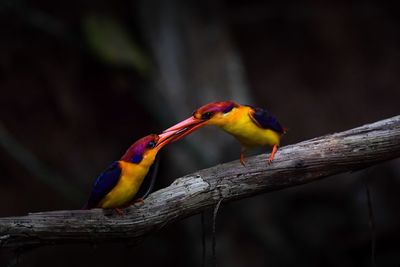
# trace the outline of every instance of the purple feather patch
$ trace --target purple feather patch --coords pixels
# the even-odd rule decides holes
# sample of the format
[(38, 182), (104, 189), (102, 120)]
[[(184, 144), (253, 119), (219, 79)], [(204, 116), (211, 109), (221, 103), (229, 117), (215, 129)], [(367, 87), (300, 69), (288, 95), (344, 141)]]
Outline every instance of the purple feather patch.
[(147, 150), (147, 146), (149, 142), (158, 140), (158, 136), (154, 134), (143, 137), (143, 138), (140, 139), (130, 146), (130, 147), (121, 158), (121, 160), (128, 162), (136, 163), (136, 164), (140, 163), (143, 157), (144, 152)]

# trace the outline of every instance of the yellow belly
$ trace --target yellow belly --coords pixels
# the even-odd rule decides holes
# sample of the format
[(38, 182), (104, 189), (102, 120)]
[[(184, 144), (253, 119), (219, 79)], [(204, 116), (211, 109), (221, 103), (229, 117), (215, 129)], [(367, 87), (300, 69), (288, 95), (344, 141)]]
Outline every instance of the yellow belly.
[(225, 123), (219, 125), (223, 130), (237, 138), (244, 147), (249, 148), (259, 146), (270, 146), (279, 145), (281, 137), (281, 134), (269, 129), (265, 129), (261, 128), (255, 124), (249, 116), (247, 109), (243, 109), (234, 112), (236, 113), (229, 117), (231, 118), (226, 118)]
[(139, 189), (148, 171), (149, 170), (137, 164), (129, 163), (123, 161), (119, 161), (121, 169), (121, 177), (117, 184), (103, 199), (99, 204), (98, 207), (103, 208), (120, 208), (128, 205), (133, 200)]

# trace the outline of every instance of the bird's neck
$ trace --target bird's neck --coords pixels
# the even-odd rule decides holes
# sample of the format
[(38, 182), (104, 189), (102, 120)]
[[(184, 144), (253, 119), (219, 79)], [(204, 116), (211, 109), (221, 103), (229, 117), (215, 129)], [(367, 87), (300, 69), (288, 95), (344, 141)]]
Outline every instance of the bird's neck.
[(151, 150), (147, 152), (142, 156), (142, 160), (137, 164), (145, 168), (150, 168), (150, 167), (154, 162), (157, 152), (156, 150)]

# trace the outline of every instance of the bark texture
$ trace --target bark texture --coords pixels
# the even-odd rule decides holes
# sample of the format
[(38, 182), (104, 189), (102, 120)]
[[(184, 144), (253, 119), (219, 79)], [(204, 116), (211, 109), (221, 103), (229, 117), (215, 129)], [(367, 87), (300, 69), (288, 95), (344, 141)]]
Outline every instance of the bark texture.
[(133, 206), (125, 210), (125, 216), (120, 216), (111, 212), (98, 209), (87, 211), (60, 211), (33, 213), (26, 216), (18, 217), (0, 218), (0, 248), (17, 249), (53, 244), (72, 243), (125, 242), (133, 242), (146, 236), (168, 224), (197, 213), (221, 201), (226, 202), (280, 189), (310, 182), (336, 174), (361, 169), (400, 156), (400, 115), (392, 118), (380, 121), (342, 132), (324, 136), (280, 148), (273, 163), (269, 166), (267, 162), (268, 154), (248, 158), (246, 167), (241, 166), (239, 162), (235, 161), (219, 165), (193, 173), (177, 179), (168, 187), (153, 193), (146, 199), (145, 204), (138, 206)]

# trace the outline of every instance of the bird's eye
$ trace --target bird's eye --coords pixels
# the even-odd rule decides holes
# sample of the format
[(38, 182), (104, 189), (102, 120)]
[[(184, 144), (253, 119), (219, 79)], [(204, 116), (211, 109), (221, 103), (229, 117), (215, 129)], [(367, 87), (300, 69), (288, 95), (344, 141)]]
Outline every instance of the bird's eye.
[(213, 116), (213, 112), (205, 112), (207, 113), (203, 113), (201, 117), (203, 120), (207, 120), (211, 118)]
[(156, 146), (156, 142), (155, 141), (151, 141), (147, 144), (147, 148), (154, 148)]

